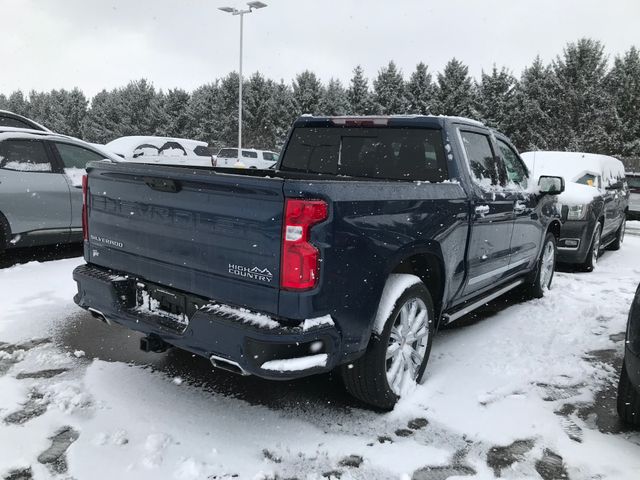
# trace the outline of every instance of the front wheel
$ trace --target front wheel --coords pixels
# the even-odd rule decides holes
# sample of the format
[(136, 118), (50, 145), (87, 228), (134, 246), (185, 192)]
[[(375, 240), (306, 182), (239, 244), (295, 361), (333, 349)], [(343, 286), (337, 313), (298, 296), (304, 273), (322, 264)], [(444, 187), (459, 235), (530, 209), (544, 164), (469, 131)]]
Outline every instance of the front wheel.
[(556, 241), (555, 236), (551, 233), (547, 233), (543, 245), (536, 271), (535, 278), (526, 287), (526, 296), (533, 298), (542, 298), (546, 290), (550, 289), (555, 271), (556, 255)]
[(589, 272), (593, 271), (596, 267), (600, 254), (601, 241), (602, 227), (599, 221), (596, 225), (593, 235), (591, 244), (588, 252), (587, 257), (584, 263), (580, 265), (583, 270)]
[(396, 290), (395, 286), (403, 284), (411, 276), (402, 274), (391, 276), (385, 288), (379, 308), (381, 311), (388, 307), (388, 301), (393, 302), (393, 307), (384, 320), (384, 326), (381, 332), (372, 336), (365, 354), (352, 363), (342, 366), (342, 375), (345, 386), (348, 392), (364, 402), (377, 408), (391, 410), (402, 395), (420, 382), (428, 360), (435, 331), (434, 310), (432, 298), (425, 285), (421, 282), (414, 283), (401, 291), (395, 301), (389, 298), (389, 292)]

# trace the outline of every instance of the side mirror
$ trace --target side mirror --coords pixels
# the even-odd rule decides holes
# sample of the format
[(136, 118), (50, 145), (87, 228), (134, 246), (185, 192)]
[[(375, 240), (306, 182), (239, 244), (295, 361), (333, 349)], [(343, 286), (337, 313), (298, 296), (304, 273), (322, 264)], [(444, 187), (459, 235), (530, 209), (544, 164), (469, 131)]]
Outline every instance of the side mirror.
[(540, 176), (538, 183), (540, 193), (545, 194), (559, 194), (565, 191), (565, 183), (563, 177), (549, 176)]
[(623, 185), (622, 182), (615, 182), (617, 183), (610, 184), (605, 187), (605, 190), (617, 190), (622, 189)]

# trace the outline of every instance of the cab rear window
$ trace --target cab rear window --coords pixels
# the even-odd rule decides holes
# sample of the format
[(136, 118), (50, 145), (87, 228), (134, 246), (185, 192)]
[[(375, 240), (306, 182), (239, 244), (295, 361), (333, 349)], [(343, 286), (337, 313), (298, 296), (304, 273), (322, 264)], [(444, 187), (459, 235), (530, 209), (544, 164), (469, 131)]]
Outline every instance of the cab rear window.
[(362, 127), (297, 127), (293, 132), (283, 156), (280, 169), (286, 171), (400, 180), (440, 182), (448, 178), (445, 155), (441, 130), (421, 128), (379, 127), (366, 128)]

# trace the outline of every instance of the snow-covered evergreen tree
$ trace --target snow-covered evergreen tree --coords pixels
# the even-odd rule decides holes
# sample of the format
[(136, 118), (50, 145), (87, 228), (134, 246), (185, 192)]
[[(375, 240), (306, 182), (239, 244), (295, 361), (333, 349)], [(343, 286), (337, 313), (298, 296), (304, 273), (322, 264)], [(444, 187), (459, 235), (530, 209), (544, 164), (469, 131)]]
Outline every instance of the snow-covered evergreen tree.
[(474, 118), (476, 115), (474, 108), (474, 90), (472, 80), (468, 72), (468, 67), (453, 57), (446, 65), (442, 73), (438, 73), (438, 78), (434, 105), (435, 113), (443, 115), (461, 116)]
[(506, 68), (499, 69), (494, 65), (490, 74), (488, 74), (483, 71), (481, 75), (481, 80), (476, 86), (476, 109), (478, 113), (478, 119), (482, 121), (486, 124), (501, 131), (508, 131), (510, 126), (509, 123), (513, 116), (516, 79)]
[(163, 120), (162, 116), (161, 97), (157, 94), (153, 85), (145, 79), (138, 80), (129, 82), (124, 88), (115, 92), (121, 114), (121, 120), (119, 130), (120, 135), (154, 135)]
[(119, 128), (119, 124), (121, 113), (117, 100), (116, 90), (110, 92), (103, 90), (95, 95), (91, 101), (91, 106), (83, 121), (82, 130), (83, 134), (82, 137), (85, 141), (100, 143), (106, 143), (120, 136)]
[[(214, 129), (213, 131), (220, 146), (237, 146), (238, 122), (238, 73), (233, 72), (220, 80), (216, 98), (215, 109), (212, 113)], [(242, 89), (246, 91), (246, 81)]]
[(640, 157), (640, 53), (636, 47), (632, 47), (624, 56), (618, 56), (614, 61), (613, 67), (607, 78), (607, 88), (614, 102), (621, 125), (618, 147), (615, 152), (625, 156)]
[(334, 116), (337, 115), (346, 115), (349, 109), (349, 103), (346, 91), (339, 80), (331, 78), (323, 92), (320, 104), (320, 111), (322, 115)]
[(550, 67), (544, 65), (540, 57), (536, 57), (531, 66), (525, 68), (517, 85), (513, 100), (514, 104), (510, 117), (507, 121), (508, 127), (505, 132), (520, 150), (548, 150), (553, 142), (552, 128), (553, 124), (552, 116), (556, 108), (553, 92), (557, 90), (554, 74)]
[(190, 118), (188, 112), (189, 99), (190, 97), (188, 93), (182, 89), (177, 88), (166, 91), (166, 94), (159, 93), (157, 101), (161, 104), (161, 120), (156, 129), (156, 134), (161, 136), (178, 137), (187, 137), (190, 130)]
[(259, 72), (255, 72), (250, 78), (247, 84), (243, 107), (244, 112), (243, 129), (244, 135), (243, 144), (249, 147), (260, 149), (270, 148), (273, 141), (272, 137), (272, 133), (275, 127), (270, 112), (272, 105), (271, 100), (275, 87), (274, 81), (265, 79)]
[(39, 123), (43, 124), (53, 131), (61, 133), (65, 133), (65, 118), (61, 106), (61, 94), (55, 90), (51, 92), (37, 92), (32, 90), (29, 94), (28, 109), (28, 117)]
[(216, 117), (219, 82), (216, 79), (216, 82), (200, 86), (193, 91), (189, 99), (187, 110), (189, 129), (185, 136), (207, 142), (214, 147), (227, 146), (218, 141), (217, 126), (218, 123)]
[(281, 80), (280, 83), (275, 84), (270, 103), (269, 115), (272, 119), (271, 124), (275, 127), (271, 133), (272, 139), (268, 147), (277, 151), (282, 147), (292, 123), (296, 119), (295, 104), (292, 89)]
[(349, 103), (349, 108), (348, 113), (352, 115), (368, 115), (374, 113), (374, 105), (372, 95), (369, 89), (368, 81), (364, 74), (363, 68), (359, 64), (353, 71), (353, 76), (350, 82), (350, 85), (347, 91), (347, 96)]
[(413, 72), (407, 85), (408, 113), (427, 115), (431, 113), (435, 90), (431, 75), (428, 71), (428, 67), (421, 62), (416, 66), (416, 70)]
[(308, 114), (320, 114), (320, 103), (323, 93), (322, 84), (315, 74), (308, 70), (306, 70), (297, 75), (293, 83), (293, 97), (297, 115)]
[(388, 115), (395, 114), (405, 114), (408, 110), (408, 103), (405, 84), (402, 74), (398, 69), (394, 62), (390, 61), (388, 65), (380, 69), (377, 77), (373, 82), (375, 107), (377, 111), (376, 113)]
[(552, 64), (558, 87), (554, 95), (557, 106), (554, 117), (555, 142), (552, 147), (575, 151), (585, 151), (593, 153), (610, 153), (615, 147), (617, 141), (616, 137), (620, 127), (613, 99), (606, 87), (605, 80), (607, 73), (607, 59), (604, 53), (604, 47), (600, 42), (587, 38), (583, 38), (574, 43), (569, 43), (562, 54)]
[(25, 116), (29, 116), (29, 106), (21, 90), (17, 90), (10, 94), (7, 100), (7, 105), (6, 109), (14, 113)]

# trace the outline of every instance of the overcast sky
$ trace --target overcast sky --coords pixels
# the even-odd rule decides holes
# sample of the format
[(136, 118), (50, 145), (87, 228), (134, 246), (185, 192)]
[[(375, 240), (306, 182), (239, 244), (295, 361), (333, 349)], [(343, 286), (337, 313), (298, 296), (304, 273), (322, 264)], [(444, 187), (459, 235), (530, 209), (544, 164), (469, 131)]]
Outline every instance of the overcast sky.
[[(538, 53), (546, 61), (553, 59), (567, 42), (586, 36), (601, 40), (611, 58), (633, 45), (640, 46), (640, 0), (264, 0), (269, 6), (245, 16), (244, 74), (258, 70), (269, 77), (289, 81), (300, 71), (310, 68), (325, 80), (335, 76), (347, 84), (354, 65), (361, 64), (370, 78), (391, 59), (395, 60), (407, 78), (419, 61), (427, 63), (432, 71), (440, 69), (453, 56), (467, 63), (473, 76), (495, 64), (508, 66), (517, 75)], [(216, 9), (221, 6), (239, 7), (245, 3), (231, 0), (0, 0), (0, 93), (8, 93), (19, 88), (24, 91), (79, 87), (88, 95), (125, 84), (130, 80), (145, 77), (161, 88), (181, 87), (190, 90), (238, 68), (239, 19)]]

